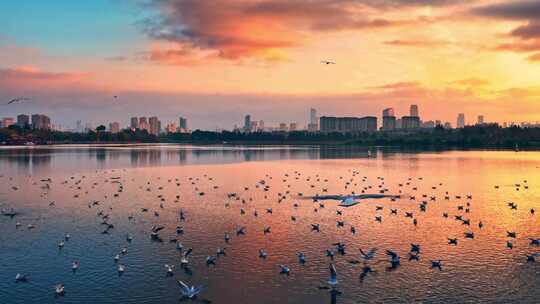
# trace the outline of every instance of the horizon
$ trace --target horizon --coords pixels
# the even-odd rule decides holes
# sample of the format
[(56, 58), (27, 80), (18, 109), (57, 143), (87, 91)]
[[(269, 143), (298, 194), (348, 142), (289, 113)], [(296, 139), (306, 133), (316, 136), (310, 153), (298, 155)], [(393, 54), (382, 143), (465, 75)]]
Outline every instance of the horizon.
[[(308, 122), (310, 108), (316, 108), (320, 116), (379, 116), (384, 108), (394, 108), (398, 117), (405, 115), (410, 104), (419, 104), (421, 119), (455, 123), (458, 113), (464, 113), (469, 124), (482, 114), (488, 122), (509, 122), (538, 121), (540, 98), (540, 1), (484, 1), (317, 0), (309, 1), (261, 0), (200, 1), (188, 0), (99, 0), (85, 3), (62, 0), (53, 2), (27, 1), (0, 3), (0, 101), (5, 102), (17, 97), (30, 97), (29, 101), (2, 107), (1, 117), (40, 113), (48, 115), (58, 124), (71, 127), (79, 120), (97, 125), (118, 122), (126, 126), (131, 116), (158, 116), (164, 124), (177, 121), (179, 116), (188, 118), (191, 129), (231, 129), (235, 125), (241, 126), (246, 113), (268, 125), (295, 122), (302, 126)], [(337, 64), (323, 64), (327, 59)]]

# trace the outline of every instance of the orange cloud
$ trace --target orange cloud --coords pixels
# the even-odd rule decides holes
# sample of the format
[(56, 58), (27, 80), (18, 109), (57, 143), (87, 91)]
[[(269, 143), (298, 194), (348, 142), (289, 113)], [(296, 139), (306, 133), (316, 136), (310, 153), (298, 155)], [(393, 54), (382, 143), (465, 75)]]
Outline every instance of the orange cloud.
[[(144, 20), (141, 24), (144, 32), (153, 40), (179, 44), (176, 48), (153, 50), (148, 59), (170, 64), (180, 64), (192, 62), (189, 58), (202, 50), (215, 52), (216, 57), (233, 60), (245, 58), (285, 59), (284, 50), (302, 45), (308, 42), (312, 32), (331, 32), (347, 30), (375, 29), (415, 24), (425, 21), (418, 19), (402, 20), (381, 18), (381, 14), (373, 14), (378, 6), (425, 5), (430, 1), (383, 1), (379, 3), (371, 1), (329, 0), (315, 0), (310, 2), (283, 0), (258, 0), (254, 1), (238, 0), (155, 0), (150, 2), (151, 7), (157, 8), (158, 15)], [(453, 1), (441, 1), (433, 2), (440, 5)]]

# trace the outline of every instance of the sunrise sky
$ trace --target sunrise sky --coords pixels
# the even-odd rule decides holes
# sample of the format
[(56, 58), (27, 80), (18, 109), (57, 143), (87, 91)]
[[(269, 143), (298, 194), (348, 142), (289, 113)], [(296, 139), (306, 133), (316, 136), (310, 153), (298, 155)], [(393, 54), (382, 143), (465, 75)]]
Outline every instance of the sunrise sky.
[[(302, 124), (307, 123), (309, 107), (316, 107), (321, 115), (380, 116), (383, 108), (393, 106), (400, 117), (406, 114), (409, 104), (417, 103), (423, 120), (438, 119), (455, 123), (457, 112), (465, 112), (469, 122), (474, 122), (479, 114), (485, 115), (487, 121), (540, 121), (540, 1), (428, 0), (102, 0), (83, 1), (62, 0), (0, 1), (0, 101), (20, 96), (31, 97), (31, 102), (0, 108), (0, 116), (11, 116), (23, 112), (49, 114), (54, 121), (70, 127), (77, 120), (105, 123), (115, 120), (127, 125), (130, 116), (160, 116), (164, 124), (180, 115), (187, 116), (192, 128), (230, 128), (235, 124), (241, 125), (243, 114), (249, 114), (270, 124), (295, 121)], [(334, 60), (337, 65), (322, 65), (320, 60)]]

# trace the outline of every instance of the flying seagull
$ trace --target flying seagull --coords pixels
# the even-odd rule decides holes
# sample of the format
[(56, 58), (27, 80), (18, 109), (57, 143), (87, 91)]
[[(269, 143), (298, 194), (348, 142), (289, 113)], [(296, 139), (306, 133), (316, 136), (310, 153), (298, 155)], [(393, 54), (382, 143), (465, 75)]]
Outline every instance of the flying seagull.
[(193, 299), (194, 298), (202, 291), (203, 287), (203, 285), (197, 286), (198, 287), (193, 286), (189, 286), (183, 282), (179, 280), (176, 282), (178, 282), (181, 292), (183, 296), (189, 299)]
[(331, 64), (337, 64), (335, 62), (326, 60), (321, 61), (322, 64), (330, 65)]
[(7, 104), (9, 105), (10, 104), (17, 103), (15, 102), (27, 101), (31, 99), (24, 97), (17, 97), (19, 98), (14, 98), (10, 100)]

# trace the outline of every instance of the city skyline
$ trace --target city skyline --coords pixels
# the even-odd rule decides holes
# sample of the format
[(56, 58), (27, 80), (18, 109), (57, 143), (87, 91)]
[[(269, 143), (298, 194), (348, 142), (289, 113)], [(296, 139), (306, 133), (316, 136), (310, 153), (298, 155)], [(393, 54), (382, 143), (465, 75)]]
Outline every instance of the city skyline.
[[(170, 113), (182, 113), (190, 118), (192, 129), (214, 129), (232, 127), (247, 112), (272, 124), (296, 120), (311, 106), (328, 115), (343, 116), (353, 113), (359, 116), (372, 115), (389, 106), (403, 114), (413, 102), (422, 109), (422, 116), (443, 121), (455, 121), (455, 108), (473, 118), (480, 113), (495, 122), (537, 121), (538, 117), (540, 70), (540, 37), (534, 27), (540, 7), (538, 1), (430, 1), (369, 1), (314, 0), (307, 12), (301, 2), (277, 0), (226, 0), (206, 1), (175, 0), (119, 1), (97, 0), (89, 2), (63, 1), (37, 1), (1, 2), (0, 10), (0, 99), (6, 101), (23, 96), (31, 100), (1, 108), (1, 117), (13, 117), (19, 113), (41, 113), (58, 118), (58, 124), (73, 126), (77, 120), (110, 122), (120, 115), (139, 116), (149, 111), (167, 121), (177, 121)], [(323, 65), (320, 60), (333, 60), (335, 65)]]

